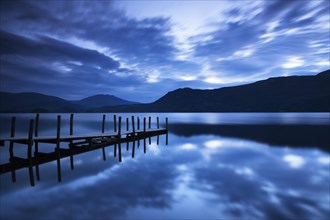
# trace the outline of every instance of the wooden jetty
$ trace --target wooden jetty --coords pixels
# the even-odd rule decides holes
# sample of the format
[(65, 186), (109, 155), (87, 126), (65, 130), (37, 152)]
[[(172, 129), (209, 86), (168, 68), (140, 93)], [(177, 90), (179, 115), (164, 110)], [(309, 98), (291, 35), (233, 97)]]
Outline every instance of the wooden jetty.
[[(128, 149), (128, 143), (133, 141), (132, 156), (134, 158), (135, 150), (135, 141), (138, 141), (138, 147), (140, 144), (140, 140), (144, 140), (144, 153), (146, 153), (146, 138), (149, 138), (149, 145), (151, 141), (151, 137), (157, 136), (157, 146), (158, 144), (160, 135), (166, 134), (166, 146), (168, 143), (168, 117), (165, 121), (165, 128), (160, 128), (159, 119), (157, 116), (156, 121), (156, 128), (151, 128), (151, 117), (148, 118), (148, 128), (146, 125), (146, 117), (143, 118), (143, 127), (140, 126), (140, 118), (137, 116), (137, 125), (135, 122), (135, 117), (131, 116), (131, 126), (129, 126), (129, 119), (126, 117), (126, 130), (122, 132), (122, 118), (118, 117), (114, 115), (113, 125), (114, 131), (112, 132), (105, 132), (105, 121), (106, 115), (103, 116), (101, 133), (89, 134), (73, 134), (73, 121), (74, 115), (70, 114), (70, 128), (69, 135), (61, 136), (61, 115), (57, 115), (57, 124), (56, 135), (52, 136), (39, 136), (38, 130), (39, 128), (39, 114), (36, 114), (36, 118), (29, 121), (29, 131), (27, 137), (15, 137), (16, 117), (12, 117), (10, 137), (4, 138), (0, 138), (0, 146), (4, 146), (7, 141), (9, 144), (9, 163), (4, 164), (0, 164), (0, 174), (11, 172), (12, 176), (12, 181), (16, 183), (16, 175), (15, 171), (24, 168), (29, 168), (30, 185), (35, 186), (33, 167), (35, 167), (37, 180), (40, 181), (39, 165), (53, 161), (57, 161), (58, 182), (61, 182), (61, 166), (60, 159), (67, 157), (70, 157), (70, 161), (71, 169), (74, 169), (74, 163), (73, 156), (79, 154), (102, 148), (103, 156), (103, 160), (105, 160), (105, 147), (114, 146), (114, 157), (116, 157), (118, 147), (118, 154), (119, 162), (122, 162), (121, 149), (121, 143), (127, 143), (127, 151)], [(20, 144), (27, 145), (27, 157), (25, 158), (18, 157), (14, 155), (14, 144)], [(55, 144), (55, 148), (54, 152), (48, 153), (39, 152), (39, 145), (43, 143)], [(60, 147), (62, 143), (66, 143), (67, 148)]]

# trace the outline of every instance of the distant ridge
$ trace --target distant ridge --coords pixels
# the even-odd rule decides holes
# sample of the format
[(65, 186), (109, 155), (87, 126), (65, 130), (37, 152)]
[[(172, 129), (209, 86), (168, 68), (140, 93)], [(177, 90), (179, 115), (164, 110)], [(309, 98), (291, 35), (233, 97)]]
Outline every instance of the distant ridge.
[(313, 76), (299, 76), (279, 77), (271, 78), (253, 83), (239, 86), (227, 87), (211, 90), (196, 90), (188, 88), (180, 89), (170, 92), (158, 100), (151, 104), (153, 109), (163, 111), (193, 111), (197, 112), (201, 111), (212, 112), (295, 112), (330, 112), (330, 69)]
[(330, 70), (326, 70), (316, 75), (302, 76), (275, 77), (240, 86), (226, 87), (210, 90), (205, 90), (186, 88), (182, 88), (169, 92), (164, 96), (152, 103), (148, 104), (116, 107), (115, 109), (101, 109), (104, 111), (113, 111), (160, 112), (330, 112)]
[(88, 106), (88, 108), (97, 108), (109, 106), (126, 105), (137, 104), (137, 102), (133, 102), (122, 99), (112, 95), (99, 94), (101, 95), (96, 95), (85, 98), (78, 101), (72, 101), (75, 103), (82, 106)]
[(109, 95), (97, 95), (85, 98), (78, 101), (69, 101), (53, 96), (49, 96), (37, 93), (12, 93), (0, 92), (0, 112), (330, 112), (330, 70), (326, 70), (316, 75), (302, 76), (275, 77), (240, 86), (226, 87), (210, 90), (203, 90), (187, 88), (182, 88), (169, 92), (164, 96), (152, 103), (146, 104), (141, 104), (121, 99), (115, 96)]
[(33, 112), (89, 112), (91, 109), (105, 107), (109, 108), (110, 106), (137, 104), (135, 102), (131, 102), (117, 97), (112, 95), (97, 95), (85, 98), (81, 100), (75, 101), (71, 101), (52, 96), (36, 93), (30, 92), (16, 93), (0, 92), (0, 112), (6, 113)]

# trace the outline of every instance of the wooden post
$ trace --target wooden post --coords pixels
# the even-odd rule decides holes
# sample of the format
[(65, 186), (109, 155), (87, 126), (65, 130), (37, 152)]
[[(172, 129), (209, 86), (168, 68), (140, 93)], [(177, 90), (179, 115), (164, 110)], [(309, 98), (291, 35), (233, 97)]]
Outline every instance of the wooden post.
[(122, 160), (121, 149), (121, 117), (119, 117), (119, 120), (118, 125), (119, 123), (118, 130), (118, 152), (119, 162), (123, 161)]
[[(106, 155), (104, 146), (103, 142), (103, 138), (101, 138), (101, 142), (102, 150), (103, 159), (105, 162), (106, 158)], [(102, 135), (105, 131), (105, 122), (106, 116), (104, 113), (102, 121)]]
[(117, 118), (115, 114), (114, 117), (114, 132), (117, 132), (117, 119), (115, 118)]
[(132, 118), (132, 128), (133, 134), (135, 137), (135, 123), (134, 116), (130, 117)]
[(157, 117), (157, 129), (159, 129), (159, 117)]
[[(72, 112), (70, 115), (70, 130), (69, 132), (71, 133), (69, 133), (71, 137), (73, 134), (73, 119), (74, 115)], [(70, 165), (72, 171), (74, 168), (74, 160), (73, 155), (70, 155)], [(72, 146), (73, 142), (71, 139), (69, 147), (70, 146)]]
[(168, 145), (168, 119), (166, 116), (166, 145)]
[[(117, 116), (115, 115), (113, 116), (114, 120), (113, 118), (114, 128), (114, 132), (117, 132)], [(117, 144), (114, 144), (114, 157), (116, 157), (117, 148)]]
[(144, 116), (143, 123), (143, 131), (145, 135), (146, 129), (146, 118)]
[(58, 115), (57, 118), (57, 127), (56, 144), (57, 160), (57, 168), (58, 178), (58, 182), (61, 182), (61, 171), (60, 154), (60, 137), (61, 119), (61, 115)]
[(137, 117), (137, 130), (140, 130), (140, 119), (141, 118)]
[(73, 121), (74, 115), (72, 112), (70, 115), (70, 135), (73, 135)]
[(36, 114), (35, 129), (35, 137), (38, 137), (38, 133), (39, 123), (39, 113)]
[(144, 144), (144, 153), (146, 153), (146, 136), (145, 138), (146, 132), (146, 119), (144, 116), (143, 125), (143, 130)]
[[(119, 115), (118, 122), (118, 132), (117, 137), (118, 147), (118, 151), (119, 161), (121, 161), (121, 147), (120, 143), (121, 139), (121, 118)], [(114, 147), (114, 157), (116, 157), (117, 149), (117, 144), (115, 144)]]
[(159, 135), (157, 135), (157, 145), (159, 145)]
[[(126, 118), (126, 131), (129, 131), (129, 118)], [(126, 149), (128, 152), (129, 148), (129, 143), (127, 140), (126, 145)], [(128, 138), (128, 134), (126, 134), (126, 140)]]
[(166, 116), (166, 129), (168, 132), (168, 118)]
[[(151, 118), (149, 115), (148, 125), (148, 129), (151, 129)], [(147, 138), (149, 139), (149, 145), (151, 145), (151, 137)]]
[(28, 158), (29, 174), (30, 182), (31, 186), (34, 186), (35, 184), (34, 179), (32, 158), (32, 153), (33, 139), (34, 121), (32, 118), (30, 121), (29, 128), (28, 143), (28, 147), (27, 154)]
[(104, 113), (102, 121), (102, 133), (106, 132), (105, 131), (105, 122), (106, 116)]
[[(10, 154), (10, 160), (13, 164), (15, 162), (14, 159), (14, 141), (10, 140), (9, 152)], [(12, 137), (12, 139), (15, 135), (16, 119), (16, 117), (12, 117), (11, 122), (11, 128), (10, 137)], [(12, 182), (16, 182), (16, 173), (14, 169), (11, 173), (12, 175)]]
[[(38, 143), (39, 142), (35, 141), (35, 155), (36, 175), (37, 181), (40, 181), (39, 162), (38, 164)], [(39, 113), (36, 114), (35, 127), (35, 137), (38, 137), (39, 120)]]
[(57, 118), (57, 131), (56, 138), (57, 136), (56, 143), (56, 148), (59, 148), (60, 146), (60, 137), (61, 123), (61, 115), (58, 115)]
[[(140, 128), (140, 117), (137, 117), (137, 129), (139, 132)], [(137, 145), (138, 149), (140, 145), (140, 140), (138, 137), (138, 147)]]
[(123, 118), (119, 117), (118, 124), (118, 139), (122, 138), (121, 137), (121, 119)]

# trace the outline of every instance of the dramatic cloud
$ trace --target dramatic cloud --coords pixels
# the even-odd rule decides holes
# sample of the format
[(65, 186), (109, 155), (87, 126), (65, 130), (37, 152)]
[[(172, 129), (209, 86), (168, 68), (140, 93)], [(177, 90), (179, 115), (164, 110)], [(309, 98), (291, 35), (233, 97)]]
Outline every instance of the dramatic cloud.
[(329, 68), (329, 2), (321, 0), (311, 1), (256, 1), (248, 4), (238, 1), (193, 2), (185, 1), (177, 4), (173, 2), (89, 1), (16, 1), (2, 1), (0, 22), (1, 32), (1, 90), (10, 92), (35, 91), (71, 99), (77, 99), (100, 93), (111, 94), (134, 101), (151, 102), (167, 92), (179, 87), (212, 88), (244, 83), (275, 76), (299, 74), (313, 74)]

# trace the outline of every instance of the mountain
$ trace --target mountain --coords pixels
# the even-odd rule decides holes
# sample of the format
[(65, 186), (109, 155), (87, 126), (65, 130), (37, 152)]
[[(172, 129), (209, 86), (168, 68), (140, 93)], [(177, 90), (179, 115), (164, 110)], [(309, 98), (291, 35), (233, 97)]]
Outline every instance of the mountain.
[(108, 106), (126, 105), (137, 104), (136, 102), (133, 102), (122, 99), (112, 95), (93, 95), (95, 96), (91, 96), (78, 101), (73, 101), (73, 103), (75, 103), (81, 106), (84, 106), (90, 108), (98, 108)]
[(178, 111), (183, 112), (188, 111), (199, 112), (269, 112), (310, 112), (330, 111), (330, 69), (313, 76), (295, 76), (271, 78), (253, 83), (239, 86), (221, 88), (210, 90), (199, 90), (187, 88), (178, 89), (168, 93), (150, 105), (149, 108), (155, 111)]
[(68, 101), (54, 96), (42, 95), (44, 94), (30, 92), (18, 93), (12, 93), (0, 92), (0, 111), (3, 112), (61, 112), (65, 111), (70, 112), (76, 109), (76, 106)]
[(178, 89), (170, 92), (153, 103), (127, 106), (117, 106), (113, 108), (107, 108), (99, 109), (99, 111), (126, 112), (330, 112), (330, 69), (316, 75), (304, 76), (297, 76), (279, 77), (271, 78), (244, 85), (208, 90), (203, 90), (187, 88)]
[(124, 100), (114, 96), (108, 95), (97, 95), (93, 96), (77, 101), (71, 101), (52, 96), (32, 92), (14, 93), (0, 92), (0, 112), (87, 112), (92, 110), (90, 109), (99, 108), (104, 106), (127, 105), (135, 103)]
[[(310, 124), (306, 125), (302, 124), (291, 125), (283, 124), (207, 124), (190, 123), (188, 124), (180, 123), (169, 123), (169, 129), (174, 135), (187, 137), (201, 135), (209, 135), (249, 140), (261, 143), (265, 143), (270, 146), (283, 147), (300, 147), (298, 148), (307, 147), (315, 147), (327, 152), (330, 153), (330, 141), (329, 137), (330, 129), (329, 125)], [(309, 134), (307, 135), (301, 135), (303, 134)]]
[(271, 78), (244, 85), (208, 90), (203, 90), (187, 88), (178, 89), (170, 92), (153, 103), (147, 104), (140, 104), (121, 99), (117, 97), (109, 95), (96, 95), (77, 101), (69, 101), (53, 96), (49, 96), (36, 93), (19, 93), (15, 94), (11, 93), (0, 92), (0, 112), (330, 112), (330, 69), (313, 76), (297, 76), (279, 77)]

